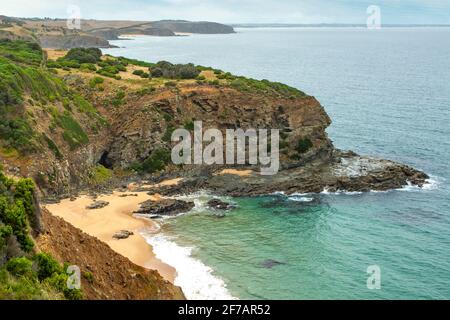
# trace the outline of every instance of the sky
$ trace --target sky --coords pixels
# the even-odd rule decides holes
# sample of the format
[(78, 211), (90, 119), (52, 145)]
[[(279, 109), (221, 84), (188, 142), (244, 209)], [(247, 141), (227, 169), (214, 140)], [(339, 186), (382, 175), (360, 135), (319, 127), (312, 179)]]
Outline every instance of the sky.
[(182, 19), (196, 21), (213, 21), (225, 23), (353, 23), (365, 24), (368, 16), (366, 10), (371, 5), (380, 6), (382, 23), (387, 24), (450, 24), (450, 0), (126, 0), (12, 0), (0, 0), (0, 14), (18, 17), (38, 17), (67, 18), (69, 5), (77, 5), (80, 9), (82, 18), (87, 18), (109, 20), (141, 20)]

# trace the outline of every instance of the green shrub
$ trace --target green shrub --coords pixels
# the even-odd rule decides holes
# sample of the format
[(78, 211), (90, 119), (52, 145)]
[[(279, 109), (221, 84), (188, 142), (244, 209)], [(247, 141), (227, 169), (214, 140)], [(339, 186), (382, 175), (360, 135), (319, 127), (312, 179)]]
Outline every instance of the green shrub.
[(160, 68), (152, 68), (151, 72), (151, 76), (155, 78), (159, 78), (163, 76), (163, 70)]
[(194, 122), (191, 120), (187, 121), (186, 121), (184, 125), (184, 128), (187, 130), (194, 130)]
[(235, 89), (246, 92), (257, 92), (269, 94), (275, 94), (287, 96), (300, 97), (304, 97), (307, 95), (301, 91), (297, 89), (281, 83), (275, 82), (271, 82), (267, 80), (258, 80), (242, 77), (231, 76), (231, 74), (226, 74), (226, 78), (231, 81), (230, 84)]
[(71, 60), (59, 60), (58, 58), (58, 63), (64, 68), (62, 69), (67, 68), (64, 70), (70, 70), (70, 68), (80, 69), (81, 65), (79, 62)]
[(45, 279), (45, 283), (53, 287), (64, 294), (64, 297), (69, 300), (81, 300), (83, 297), (81, 290), (77, 289), (69, 289), (67, 285), (67, 282), (69, 275), (68, 275), (62, 271), (58, 273), (54, 273), (49, 277)]
[(9, 260), (6, 264), (6, 269), (13, 275), (19, 277), (23, 276), (28, 277), (30, 278), (34, 276), (34, 273), (32, 269), (32, 261), (24, 257), (20, 257), (18, 258), (14, 258)]
[(80, 65), (80, 69), (82, 70), (89, 71), (94, 71), (94, 73), (97, 69), (95, 65), (91, 63), (83, 63)]
[(94, 173), (94, 182), (97, 183), (103, 183), (107, 181), (112, 178), (112, 173), (109, 169), (104, 167), (104, 166), (99, 164), (99, 165), (96, 166)]
[(167, 87), (176, 87), (177, 85), (177, 83), (173, 81), (167, 81), (164, 85)]
[(61, 64), (53, 60), (48, 60), (47, 63), (47, 68), (61, 68), (62, 66)]
[(118, 60), (123, 64), (130, 64), (143, 67), (148, 67), (146, 68), (152, 67), (156, 64), (152, 63), (151, 63), (139, 60), (122, 57), (118, 57)]
[(104, 83), (104, 79), (100, 77), (96, 77), (98, 76), (94, 77), (89, 81), (89, 86), (92, 88), (94, 88), (98, 85)]
[(102, 55), (101, 50), (97, 48), (74, 48), (69, 50), (65, 57), (59, 59), (64, 60), (70, 60), (78, 62), (79, 64), (86, 63), (95, 64), (100, 61), (100, 59)]
[(154, 151), (153, 151), (151, 155), (142, 163), (142, 167), (141, 167), (144, 172), (151, 173), (155, 173), (155, 172), (163, 170), (169, 162), (171, 158), (171, 154), (169, 150), (161, 148)]
[(122, 105), (124, 103), (124, 99), (126, 95), (125, 91), (121, 89), (119, 89), (116, 93), (113, 99), (112, 100), (112, 105), (116, 107)]
[(10, 235), (14, 235), (24, 251), (29, 252), (33, 248), (34, 244), (29, 235), (29, 220), (33, 222), (34, 216), (34, 203), (33, 192), (35, 187), (33, 181), (30, 179), (20, 179), (17, 181), (8, 178), (0, 171), (0, 220), (4, 225), (1, 229), (2, 238)]
[(177, 64), (175, 65), (169, 62), (165, 61), (160, 61), (151, 69), (151, 73), (152, 77), (156, 77), (157, 78), (162, 77), (170, 79), (196, 79), (200, 73), (197, 67), (192, 64)]
[(84, 271), (83, 276), (88, 282), (92, 284), (94, 281), (94, 277), (92, 273), (90, 272), (85, 272)]
[(62, 294), (59, 294), (57, 291), (50, 287), (42, 284), (33, 278), (23, 277), (16, 277), (10, 274), (5, 268), (0, 269), (0, 270), (0, 300), (37, 300), (50, 299), (54, 300), (63, 298)]
[(306, 153), (313, 145), (312, 141), (308, 138), (303, 138), (299, 140), (297, 144), (296, 151), (301, 154)]
[(144, 73), (144, 71), (140, 69), (133, 71), (134, 76), (135, 75), (142, 76)]
[(1, 225), (0, 223), (0, 251), (6, 244), (7, 238), (9, 238), (12, 234), (13, 236), (13, 229), (8, 225)]
[(54, 274), (58, 274), (63, 273), (63, 269), (60, 264), (49, 255), (49, 254), (41, 252), (41, 253), (36, 254), (34, 257), (34, 261), (36, 262), (37, 266), (37, 275), (39, 280), (42, 281), (53, 276)]
[(43, 136), (45, 140), (47, 143), (48, 147), (54, 154), (58, 159), (62, 159), (63, 156), (62, 155), (58, 147), (54, 141), (47, 136), (48, 135), (43, 134)]

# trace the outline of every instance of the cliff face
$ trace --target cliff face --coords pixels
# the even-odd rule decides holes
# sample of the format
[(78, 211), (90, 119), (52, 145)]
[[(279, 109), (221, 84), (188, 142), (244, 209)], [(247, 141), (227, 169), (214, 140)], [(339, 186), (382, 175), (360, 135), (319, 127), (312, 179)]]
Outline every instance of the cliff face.
[(153, 27), (157, 28), (166, 29), (170, 30), (174, 32), (186, 33), (209, 34), (224, 34), (235, 33), (234, 29), (230, 26), (212, 22), (201, 22), (179, 21), (166, 20), (164, 21), (157, 21), (151, 23)]
[(134, 264), (127, 259), (113, 251), (109, 246), (95, 238), (88, 235), (61, 219), (53, 216), (47, 210), (42, 210), (42, 230), (36, 241), (39, 249), (50, 254), (61, 263), (67, 262), (80, 268), (81, 274), (81, 286), (85, 299), (92, 300), (156, 300), (185, 299), (180, 288), (163, 279), (157, 271), (145, 269)]
[[(318, 192), (327, 188), (333, 190), (383, 190), (402, 186), (409, 182), (422, 185), (428, 176), (404, 165), (376, 160), (364, 160), (354, 154), (343, 154), (334, 148), (326, 133), (331, 121), (324, 109), (316, 99), (298, 90), (282, 84), (238, 77), (222, 71), (188, 65), (175, 66), (166, 62), (156, 65), (130, 60), (107, 57), (88, 68), (59, 67), (47, 69), (39, 48), (34, 45), (23, 45), (35, 59), (22, 61), (11, 52), (17, 45), (5, 41), (3, 63), (23, 74), (24, 83), (17, 86), (25, 88), (16, 92), (5, 91), (4, 103), (17, 105), (12, 109), (4, 108), (0, 131), (1, 145), (0, 154), (9, 174), (33, 177), (44, 195), (68, 195), (86, 187), (107, 183), (115, 177), (122, 180), (136, 175), (136, 170), (143, 174), (182, 174), (198, 168), (176, 166), (170, 163), (171, 133), (178, 128), (192, 129), (194, 121), (203, 121), (203, 131), (209, 128), (226, 129), (280, 129), (280, 165), (285, 171), (274, 177), (249, 179), (238, 187), (214, 177), (203, 187), (218, 191), (228, 190), (231, 194), (296, 190), (307, 192)], [(352, 177), (342, 169), (346, 166), (355, 166), (360, 175)], [(183, 72), (183, 77), (173, 77), (175, 72)], [(185, 191), (192, 191), (192, 185), (187, 185)], [(209, 166), (200, 170), (215, 170)], [(259, 166), (250, 166), (257, 172)], [(2, 85), (12, 78), (5, 78)]]
[[(281, 163), (285, 166), (321, 156), (325, 159), (331, 155), (332, 146), (325, 131), (331, 121), (320, 104), (312, 97), (292, 98), (240, 91), (229, 87), (218, 87), (210, 85), (192, 85), (188, 84), (175, 89), (163, 89), (153, 94), (137, 97), (130, 95), (126, 104), (112, 116), (111, 126), (112, 137), (111, 142), (106, 151), (108, 162), (113, 166), (118, 165), (122, 167), (126, 167), (137, 161), (143, 161), (155, 150), (162, 147), (168, 147), (167, 134), (172, 128), (182, 128), (196, 120), (202, 120), (203, 130), (214, 128), (221, 130), (225, 137), (225, 129), (236, 129), (241, 128), (245, 130), (253, 128), (270, 129), (279, 129), (281, 133), (281, 139), (283, 143)], [(313, 147), (293, 161), (290, 157), (296, 154), (295, 150), (296, 144), (300, 138), (311, 140)]]
[(66, 19), (35, 19), (11, 18), (0, 15), (0, 39), (39, 41), (43, 48), (51, 48), (66, 49), (82, 47), (86, 48), (91, 47), (102, 48), (106, 48), (110, 47), (108, 40), (116, 40), (120, 35), (135, 34), (157, 36), (174, 36), (178, 33), (217, 34), (235, 33), (233, 27), (218, 23), (202, 21), (203, 22), (194, 22), (179, 20), (169, 20), (149, 22), (123, 21), (81, 20), (80, 23), (81, 30), (71, 30), (67, 28)]

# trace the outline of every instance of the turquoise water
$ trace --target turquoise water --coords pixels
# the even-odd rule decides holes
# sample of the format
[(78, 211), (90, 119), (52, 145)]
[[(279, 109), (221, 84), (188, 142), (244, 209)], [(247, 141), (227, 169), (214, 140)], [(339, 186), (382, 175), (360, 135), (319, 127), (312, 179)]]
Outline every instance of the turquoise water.
[[(265, 197), (233, 199), (240, 207), (222, 219), (216, 217), (199, 202), (194, 212), (165, 222), (162, 227), (164, 237), (177, 244), (172, 256), (173, 264), (188, 265), (187, 257), (203, 263), (180, 271), (180, 283), (191, 298), (207, 291), (206, 297), (224, 297), (210, 293), (221, 286), (236, 298), (306, 299), (437, 299), (450, 298), (450, 163), (450, 28), (416, 28), (371, 30), (359, 29), (268, 29), (239, 29), (236, 35), (200, 35), (172, 38), (147, 37), (114, 42), (126, 48), (108, 49), (108, 53), (153, 61), (191, 62), (223, 69), (237, 74), (280, 81), (297, 87), (318, 98), (334, 121), (328, 132), (336, 147), (353, 150), (359, 153), (401, 161), (423, 170), (433, 177), (433, 183), (424, 189), (410, 188), (383, 193), (306, 195), (288, 198), (282, 195), (269, 195)], [(381, 267), (381, 290), (369, 290), (366, 285), (367, 275), (366, 270), (371, 264)], [(211, 290), (200, 287), (193, 289), (205, 273), (223, 281), (205, 280)], [(266, 269), (262, 264), (269, 259), (282, 263)], [(165, 245), (158, 246), (158, 238), (152, 242), (162, 258)]]

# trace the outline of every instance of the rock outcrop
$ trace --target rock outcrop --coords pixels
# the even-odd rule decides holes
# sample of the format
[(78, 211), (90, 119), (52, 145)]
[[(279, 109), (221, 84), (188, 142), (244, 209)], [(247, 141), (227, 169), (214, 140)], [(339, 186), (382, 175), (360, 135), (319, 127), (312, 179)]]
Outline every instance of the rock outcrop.
[(193, 202), (188, 202), (179, 200), (171, 199), (163, 199), (159, 201), (155, 201), (149, 200), (141, 204), (140, 208), (133, 213), (148, 215), (152, 217), (171, 216), (175, 216), (181, 213), (185, 213), (191, 210), (195, 206)]

